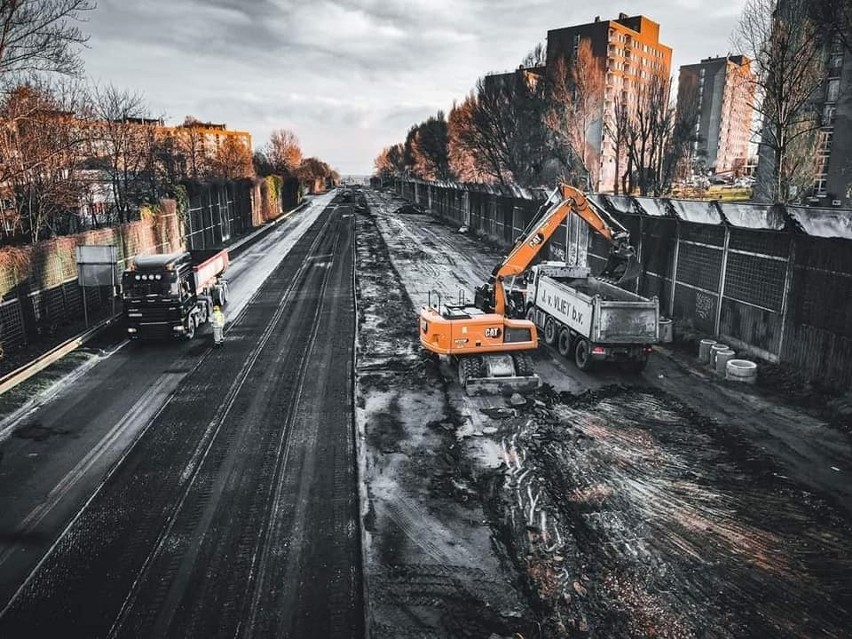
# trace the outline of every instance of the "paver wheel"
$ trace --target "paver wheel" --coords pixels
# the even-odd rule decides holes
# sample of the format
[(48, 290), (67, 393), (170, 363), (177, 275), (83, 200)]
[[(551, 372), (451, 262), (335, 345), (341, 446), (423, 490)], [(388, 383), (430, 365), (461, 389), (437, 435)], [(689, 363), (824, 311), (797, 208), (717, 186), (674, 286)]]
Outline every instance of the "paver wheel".
[(563, 329), (559, 334), (557, 345), (558, 350), (561, 355), (566, 358), (570, 356), (571, 342), (571, 337), (570, 333), (567, 329)]
[(555, 344), (558, 336), (558, 327), (556, 323), (553, 319), (548, 317), (545, 324), (544, 335), (545, 343), (551, 346)]
[(580, 370), (584, 371), (588, 371), (592, 369), (594, 364), (591, 354), (591, 347), (587, 339), (579, 339), (576, 343), (574, 354), (575, 363)]

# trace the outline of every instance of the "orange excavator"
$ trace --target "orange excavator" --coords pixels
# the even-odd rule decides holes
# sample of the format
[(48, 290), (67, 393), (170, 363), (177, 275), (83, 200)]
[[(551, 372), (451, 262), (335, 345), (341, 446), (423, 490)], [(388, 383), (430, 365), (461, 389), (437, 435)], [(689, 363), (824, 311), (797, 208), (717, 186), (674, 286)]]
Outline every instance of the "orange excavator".
[(489, 282), (476, 289), (474, 303), (442, 304), (439, 296), (435, 307), (430, 294), (429, 305), (421, 309), (419, 317), (421, 346), (429, 352), (450, 357), (457, 367), (459, 382), (469, 394), (532, 390), (540, 385), (540, 378), (534, 373), (530, 352), (539, 346), (535, 322), (525, 319), (523, 303), (508, 295), (504, 285), (506, 278), (519, 276), (529, 268), (548, 241), (569, 215), (577, 214), (613, 245), (607, 264), (598, 277), (616, 283), (626, 282), (638, 276), (641, 270), (629, 240), (629, 232), (609, 216), (593, 207), (580, 190), (563, 184), (554, 191), (517, 241), (505, 259), (494, 269)]

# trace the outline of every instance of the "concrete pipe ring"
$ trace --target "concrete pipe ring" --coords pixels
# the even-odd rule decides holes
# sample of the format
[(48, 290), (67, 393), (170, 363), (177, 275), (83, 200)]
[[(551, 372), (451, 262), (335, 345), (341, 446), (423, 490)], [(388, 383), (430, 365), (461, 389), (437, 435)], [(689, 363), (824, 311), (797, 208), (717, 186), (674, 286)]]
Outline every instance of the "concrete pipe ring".
[(748, 383), (755, 383), (757, 375), (757, 363), (748, 360), (738, 359), (730, 359), (726, 365), (726, 379), (732, 381)]
[(719, 352), (729, 350), (731, 349), (728, 345), (719, 343), (717, 342), (710, 347), (710, 354), (708, 363), (711, 367), (715, 367), (716, 359)]
[(726, 372), (727, 362), (735, 358), (735, 351), (730, 349), (722, 351), (717, 351), (715, 358), (715, 369), (717, 373), (724, 376)]
[(716, 340), (708, 339), (702, 339), (699, 344), (699, 360), (704, 363), (710, 363), (710, 354), (712, 346), (717, 343)]

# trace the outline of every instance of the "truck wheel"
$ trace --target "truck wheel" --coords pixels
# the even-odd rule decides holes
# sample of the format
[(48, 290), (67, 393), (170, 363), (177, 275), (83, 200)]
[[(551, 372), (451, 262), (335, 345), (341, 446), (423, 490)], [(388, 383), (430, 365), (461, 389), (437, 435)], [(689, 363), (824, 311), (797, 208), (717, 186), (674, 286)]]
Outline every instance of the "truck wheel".
[(193, 317), (190, 317), (187, 323), (185, 335), (187, 340), (191, 340), (194, 339), (196, 326), (195, 325), (195, 321)]
[(529, 321), (533, 322), (535, 325), (535, 314), (536, 316), (535, 308), (531, 306), (527, 311), (526, 315), (526, 319)]
[(574, 354), (575, 358), (575, 362), (578, 368), (583, 371), (588, 371), (592, 369), (594, 364), (591, 354), (591, 348), (589, 342), (585, 339), (579, 339), (576, 344)]
[(212, 296), (214, 305), (223, 306), (226, 301), (226, 289), (224, 285), (220, 284), (214, 287), (212, 292)]
[(570, 333), (567, 329), (563, 329), (559, 334), (557, 345), (558, 350), (561, 355), (566, 358), (570, 356), (571, 348), (571, 337)]
[(528, 352), (520, 352), (513, 355), (513, 359), (515, 367), (516, 376), (528, 377), (533, 375), (534, 371), (532, 358)]
[(552, 346), (556, 343), (558, 335), (558, 328), (555, 321), (552, 318), (548, 317), (545, 323), (544, 334), (545, 343)]

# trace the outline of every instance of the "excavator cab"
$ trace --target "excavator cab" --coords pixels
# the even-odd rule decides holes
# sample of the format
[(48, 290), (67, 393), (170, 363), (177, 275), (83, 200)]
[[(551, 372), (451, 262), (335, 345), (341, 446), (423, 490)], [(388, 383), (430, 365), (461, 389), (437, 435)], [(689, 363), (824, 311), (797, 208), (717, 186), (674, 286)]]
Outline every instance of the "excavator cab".
[[(506, 290), (506, 309), (505, 314), (507, 317), (520, 319), (525, 317), (525, 299), (523, 291), (512, 288)], [(495, 302), (494, 287), (492, 283), (487, 283), (480, 286), (475, 289), (474, 305), (483, 311), (489, 313), (495, 313)]]

